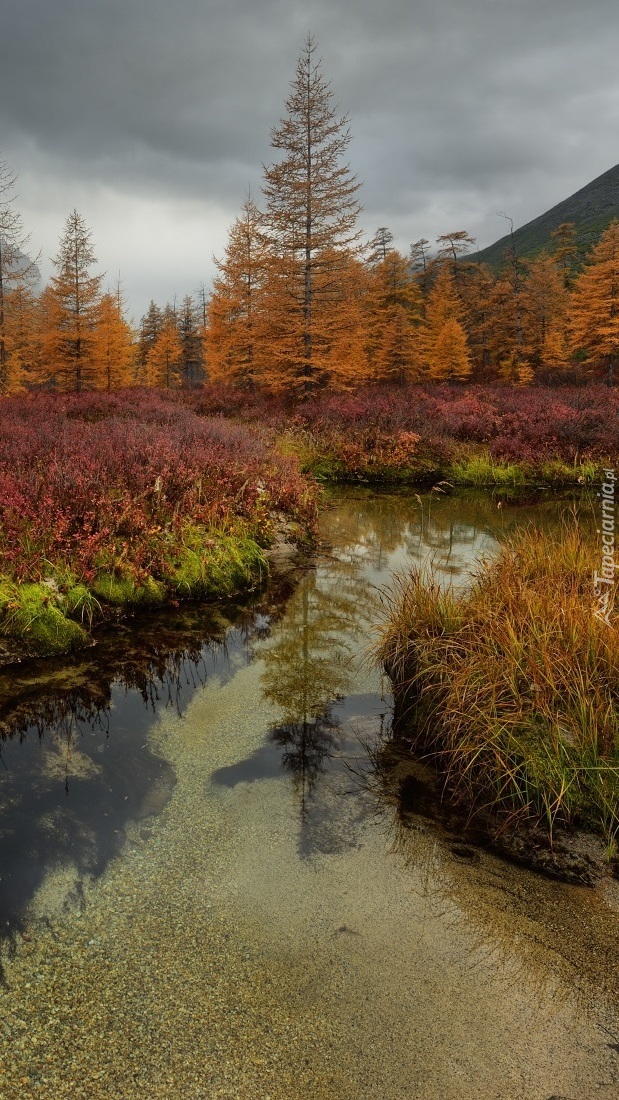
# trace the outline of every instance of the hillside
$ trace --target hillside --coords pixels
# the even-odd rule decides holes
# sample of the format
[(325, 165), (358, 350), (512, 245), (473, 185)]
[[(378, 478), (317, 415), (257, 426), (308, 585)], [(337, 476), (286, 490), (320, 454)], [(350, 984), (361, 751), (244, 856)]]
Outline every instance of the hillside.
[[(601, 175), (569, 197), (536, 218), (514, 231), (514, 236), (518, 255), (524, 257), (533, 256), (546, 247), (551, 252), (555, 246), (550, 234), (563, 222), (575, 222), (577, 229), (577, 240), (579, 252), (582, 258), (596, 242), (602, 232), (614, 217), (619, 218), (619, 164)], [(504, 236), (493, 244), (468, 258), (494, 266), (500, 266), (504, 261), (505, 251), (509, 245), (509, 236)]]

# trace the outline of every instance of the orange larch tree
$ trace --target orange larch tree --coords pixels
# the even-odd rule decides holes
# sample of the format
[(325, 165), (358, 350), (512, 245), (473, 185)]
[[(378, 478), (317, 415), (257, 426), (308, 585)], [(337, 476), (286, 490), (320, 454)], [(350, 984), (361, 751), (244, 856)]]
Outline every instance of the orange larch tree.
[(265, 168), (263, 189), (266, 201), (265, 222), (272, 256), (267, 301), (267, 319), (274, 318), (273, 332), (265, 332), (272, 357), (261, 379), (268, 387), (306, 394), (328, 378), (328, 362), (334, 312), (346, 295), (340, 286), (350, 270), (347, 259), (358, 247), (359, 234), (355, 228), (360, 208), (356, 197), (359, 185), (343, 158), (350, 140), (347, 118), (339, 116), (333, 103), (333, 95), (323, 75), (320, 62), (315, 60), (315, 43), (309, 36), (298, 62), (284, 118), (272, 132), (271, 146), (282, 154), (279, 161)]
[(261, 312), (264, 308), (263, 293), (269, 270), (269, 247), (264, 233), (261, 213), (249, 194), (243, 204), (241, 212), (229, 230), (228, 244), (223, 259), (216, 261), (218, 272), (207, 308), (206, 346), (205, 351), (210, 379), (241, 386), (251, 386), (260, 374), (262, 365), (261, 354), (266, 354), (269, 335)]
[(164, 321), (161, 330), (147, 354), (146, 365), (146, 384), (151, 387), (175, 388), (182, 383), (182, 369), (183, 347), (174, 316), (171, 312)]
[(31, 288), (25, 283), (21, 283), (5, 294), (4, 326), (5, 330), (5, 368), (4, 385), (6, 394), (22, 392), (38, 380), (35, 371), (36, 321), (38, 302)]
[(384, 259), (372, 266), (370, 288), (367, 298), (368, 340), (374, 381), (403, 383), (417, 380), (420, 376), (421, 366), (417, 335), (421, 320), (422, 298), (419, 287), (411, 273), (409, 261), (396, 250), (390, 250)]
[(427, 297), (425, 313), (425, 319), (420, 338), (423, 359), (430, 379), (437, 381), (452, 380), (463, 380), (470, 376), (472, 368), (471, 358), (464, 323), (464, 308), (456, 290), (453, 277), (448, 267), (443, 265)]
[(570, 305), (570, 327), (574, 350), (584, 352), (590, 361), (605, 360), (607, 384), (611, 386), (614, 381), (614, 370), (619, 352), (619, 222), (615, 220), (609, 226), (592, 251), (585, 267), (575, 282)]
[(554, 257), (542, 256), (525, 262), (525, 276), (522, 286), (523, 327), (524, 341), (524, 360), (531, 370), (531, 378), (540, 367), (549, 368), (565, 365), (569, 353), (567, 335), (568, 293), (563, 275), (557, 267)]
[(134, 385), (136, 380), (137, 349), (134, 334), (124, 315), (124, 304), (120, 285), (118, 285), (115, 294), (105, 293), (97, 305), (91, 352), (93, 368), (93, 374), (97, 387), (112, 390)]

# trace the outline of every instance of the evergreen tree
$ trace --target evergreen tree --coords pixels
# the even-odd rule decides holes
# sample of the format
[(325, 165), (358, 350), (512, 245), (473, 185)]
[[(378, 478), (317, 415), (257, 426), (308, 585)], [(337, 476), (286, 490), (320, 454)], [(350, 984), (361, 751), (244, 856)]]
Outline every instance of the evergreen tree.
[(199, 308), (191, 295), (186, 295), (183, 299), (178, 320), (178, 329), (182, 347), (182, 355), (181, 368), (184, 385), (195, 386), (203, 379), (203, 338), (201, 330), (201, 318)]
[(141, 384), (146, 384), (146, 366), (148, 355), (155, 343), (163, 326), (163, 313), (160, 307), (151, 299), (148, 309), (141, 319), (140, 323), (138, 341), (138, 365), (137, 369), (138, 379)]

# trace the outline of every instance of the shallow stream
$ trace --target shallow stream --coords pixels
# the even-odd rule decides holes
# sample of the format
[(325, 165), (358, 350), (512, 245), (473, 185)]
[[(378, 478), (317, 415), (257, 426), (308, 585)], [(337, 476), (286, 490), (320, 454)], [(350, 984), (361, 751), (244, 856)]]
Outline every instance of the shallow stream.
[(397, 793), (373, 773), (372, 750), (389, 731), (390, 698), (370, 655), (384, 587), (396, 572), (430, 559), (443, 580), (466, 585), (471, 567), (512, 527), (534, 519), (555, 526), (569, 502), (505, 504), (489, 496), (358, 491), (333, 493), (321, 519), (321, 547), (310, 567), (283, 561), (270, 590), (249, 605), (223, 608), (185, 607), (101, 633), (96, 646), (74, 659), (1, 670), (0, 847), (0, 935), (4, 983), (0, 990), (0, 1100), (76, 1097), (133, 1100), (545, 1100), (616, 1100), (619, 1095), (619, 909), (613, 894), (551, 882), (467, 843), (425, 796), (402, 812)]

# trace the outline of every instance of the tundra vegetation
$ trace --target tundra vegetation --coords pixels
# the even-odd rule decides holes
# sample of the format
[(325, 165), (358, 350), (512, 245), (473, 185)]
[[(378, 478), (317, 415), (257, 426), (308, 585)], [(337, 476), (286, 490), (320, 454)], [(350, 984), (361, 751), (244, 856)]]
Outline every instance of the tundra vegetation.
[[(585, 258), (576, 246), (577, 228), (568, 221), (554, 229), (550, 248), (523, 259), (512, 231), (503, 263), (492, 268), (474, 259), (474, 239), (463, 228), (414, 242), (405, 256), (386, 225), (365, 241), (359, 228), (359, 183), (345, 159), (350, 139), (347, 116), (340, 114), (310, 37), (299, 58), (283, 116), (272, 132), (273, 161), (265, 167), (261, 195), (246, 198), (232, 226), (212, 289), (163, 306), (153, 301), (137, 326), (128, 317), (120, 282), (111, 288), (97, 271), (93, 235), (77, 210), (68, 215), (48, 285), (39, 290), (16, 205), (12, 170), (0, 163), (0, 638), (26, 653), (50, 654), (86, 645), (90, 623), (119, 609), (193, 598), (217, 598), (256, 587), (266, 575), (265, 548), (281, 533), (300, 544), (312, 542), (319, 481), (496, 487), (591, 485), (619, 456), (619, 402), (613, 384), (619, 341), (619, 222), (611, 220)], [(414, 576), (395, 605), (381, 653), (414, 722), (414, 741), (433, 753), (452, 792), (476, 801), (484, 791), (498, 813), (591, 824), (613, 839), (617, 828), (616, 628), (593, 619), (589, 593), (594, 551), (575, 522), (556, 545), (531, 532), (509, 543), (464, 598), (438, 592), (433, 582)]]

